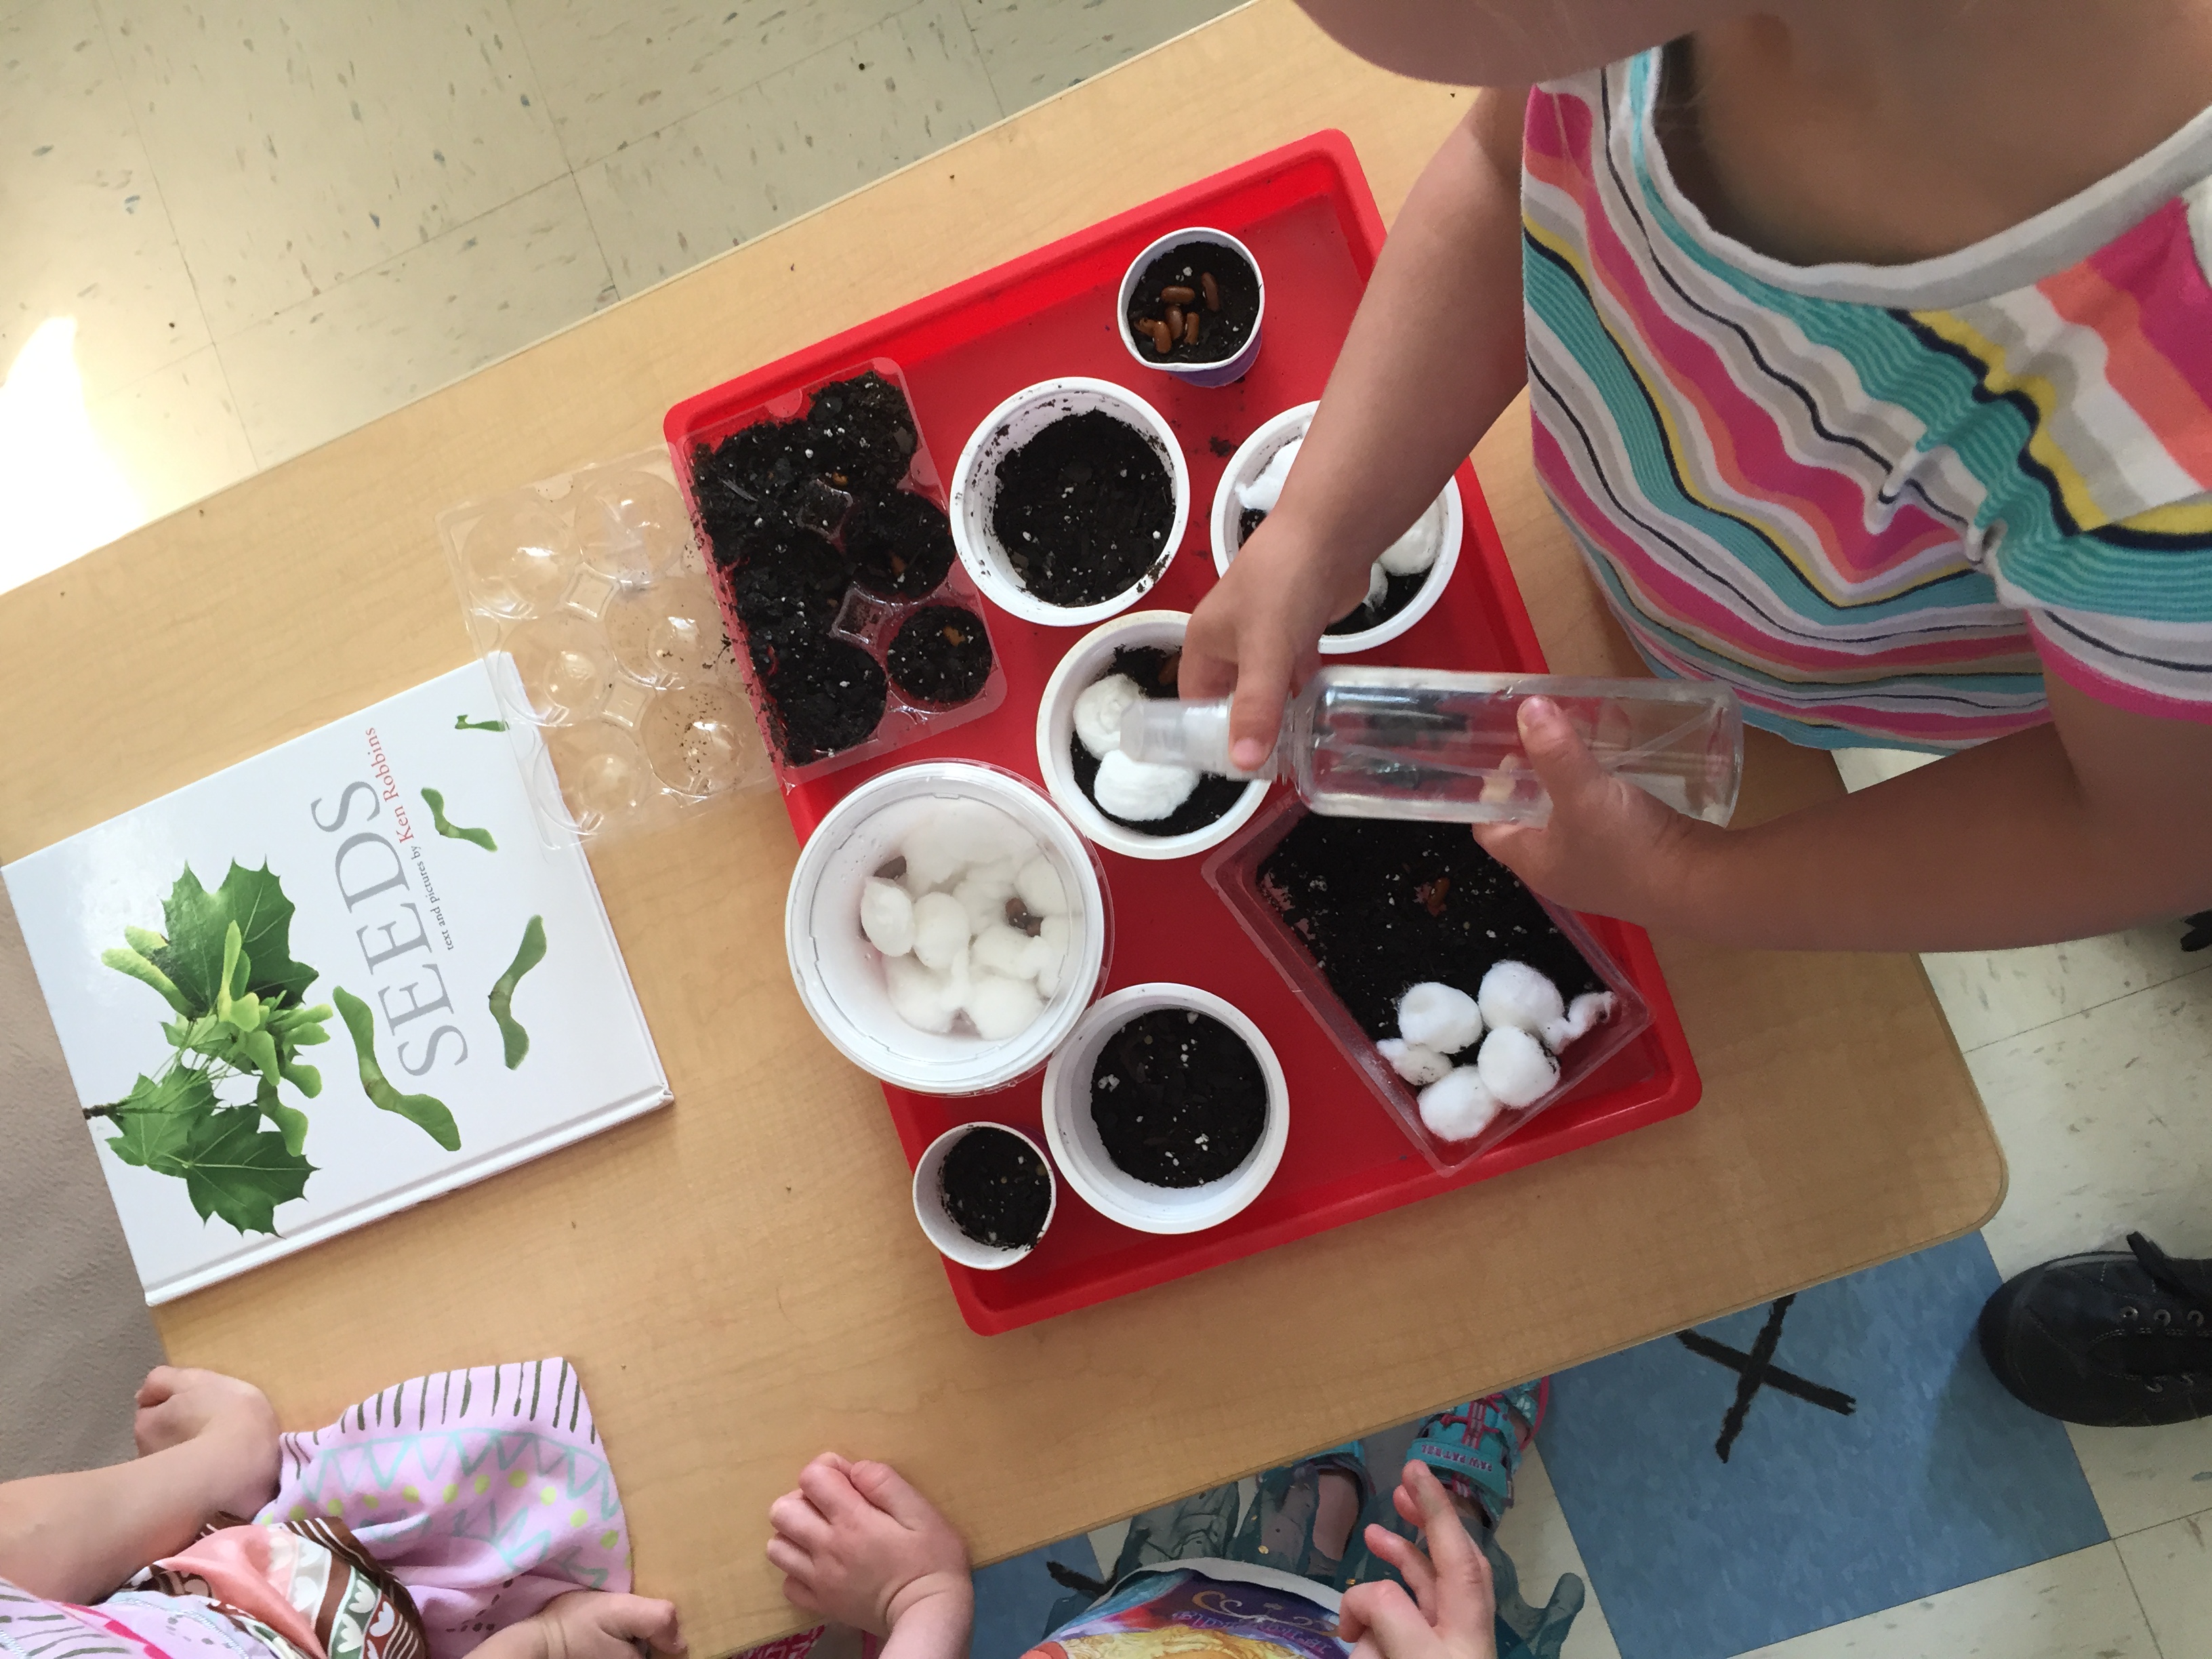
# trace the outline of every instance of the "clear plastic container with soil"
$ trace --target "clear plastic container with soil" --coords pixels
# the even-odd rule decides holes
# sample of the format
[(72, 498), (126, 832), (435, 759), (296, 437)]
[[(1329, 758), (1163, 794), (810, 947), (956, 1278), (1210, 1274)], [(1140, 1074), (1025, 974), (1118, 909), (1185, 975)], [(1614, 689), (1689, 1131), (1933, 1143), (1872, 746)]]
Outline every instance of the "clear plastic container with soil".
[(1006, 689), (979, 594), (957, 562), (943, 504), (944, 492), (895, 362), (880, 357), (689, 434), (681, 482), (702, 539), (777, 773), (787, 787), (991, 712)]
[[(769, 782), (772, 775), (745, 682), (729, 642), (713, 581), (665, 450), (654, 449), (560, 475), (441, 513), (437, 523), (474, 644), (490, 663), (501, 707), (483, 720), (514, 732), (547, 844), (607, 838), (670, 822)], [(543, 733), (543, 751), (520, 737), (532, 726)]]
[[(1463, 825), (1435, 823), (1327, 817), (1290, 800), (1261, 817), (1207, 862), (1206, 878), (1432, 1166), (1448, 1174), (1565, 1098), (1647, 1027), (1651, 1013), (1633, 985), (1577, 917), (1547, 903), (1475, 844)], [(1443, 1140), (1423, 1124), (1417, 1093), (1376, 1046), (1399, 1035), (1399, 1001), (1415, 984), (1442, 983), (1474, 997), (1491, 968), (1503, 960), (1524, 963), (1547, 976), (1567, 1001), (1589, 992), (1612, 994), (1610, 1016), (1557, 1051), (1557, 1083), (1527, 1105), (1500, 1110), (1480, 1133), (1463, 1140)]]
[[(1092, 752), (1084, 738), (1080, 720), (1069, 742), (1069, 761), (1078, 786), (1104, 817), (1138, 834), (1162, 837), (1187, 835), (1218, 822), (1243, 802), (1250, 787), (1249, 781), (1200, 772), (1189, 793), (1166, 814), (1147, 819), (1119, 815), (1098, 799), (1097, 781), (1103, 757)], [(1148, 700), (1176, 700), (1181, 652), (1139, 645), (1116, 649), (1101, 681), (1120, 678), (1133, 683), (1139, 695)]]

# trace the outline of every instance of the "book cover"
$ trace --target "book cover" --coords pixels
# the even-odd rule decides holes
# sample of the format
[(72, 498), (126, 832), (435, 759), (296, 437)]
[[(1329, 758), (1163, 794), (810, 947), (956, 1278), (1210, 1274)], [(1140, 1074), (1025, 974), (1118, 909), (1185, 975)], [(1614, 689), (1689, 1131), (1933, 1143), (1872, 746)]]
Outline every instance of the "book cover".
[(518, 763), (545, 764), (535, 732), (504, 730), (491, 674), (513, 670), (499, 657), (447, 674), (1, 868), (149, 1304), (167, 1301), (666, 1103), (667, 1084), (580, 845), (545, 846)]

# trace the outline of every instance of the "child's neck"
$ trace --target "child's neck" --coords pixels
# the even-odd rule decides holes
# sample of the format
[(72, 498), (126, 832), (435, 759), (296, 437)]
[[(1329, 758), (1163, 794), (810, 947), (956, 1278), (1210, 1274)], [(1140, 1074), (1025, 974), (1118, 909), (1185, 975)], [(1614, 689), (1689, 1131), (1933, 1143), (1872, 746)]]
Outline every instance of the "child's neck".
[(1668, 51), (1661, 137), (1674, 178), (1719, 230), (1766, 254), (1799, 264), (1844, 260), (1894, 264), (1946, 253), (1988, 238), (2069, 198), (2153, 148), (2212, 101), (2212, 0), (1784, 0), (1780, 9), (1703, 29)]

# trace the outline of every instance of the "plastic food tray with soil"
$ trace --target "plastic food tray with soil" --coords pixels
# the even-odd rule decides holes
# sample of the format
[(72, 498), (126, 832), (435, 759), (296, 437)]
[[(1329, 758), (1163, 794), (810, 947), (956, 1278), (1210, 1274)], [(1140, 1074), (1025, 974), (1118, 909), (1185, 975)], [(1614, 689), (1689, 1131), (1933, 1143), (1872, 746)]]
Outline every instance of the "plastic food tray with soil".
[(1005, 692), (983, 603), (956, 560), (939, 482), (895, 362), (880, 358), (838, 372), (686, 433), (679, 477), (705, 545), (773, 759), (785, 787), (991, 712)]
[(518, 743), (543, 836), (550, 845), (578, 838), (598, 842), (666, 823), (769, 782), (771, 775), (744, 677), (733, 658), (715, 593), (665, 451), (655, 449), (562, 474), (441, 513), (437, 522), (474, 645), (493, 665), (499, 710), (457, 711), (457, 719), (543, 732), (544, 750)]
[[(1424, 1157), (1441, 1175), (1456, 1171), (1524, 1127), (1597, 1074), (1650, 1027), (1653, 1014), (1633, 980), (1614, 963), (1582, 920), (1545, 902), (1478, 847), (1464, 824), (1322, 817), (1286, 798), (1208, 860), (1206, 878)], [(1615, 997), (1608, 1018), (1558, 1052), (1558, 1083), (1534, 1102), (1501, 1110), (1477, 1136), (1445, 1141), (1425, 1125), (1414, 1091), (1376, 1045), (1398, 1035), (1400, 1000), (1416, 984), (1443, 983), (1474, 997), (1492, 966), (1517, 961), (1543, 974), (1567, 1000), (1593, 992)]]
[[(991, 411), (1025, 386), (1082, 374), (1127, 385), (1139, 373), (1121, 341), (1115, 302), (1129, 264), (1152, 240), (1183, 225), (1213, 225), (1247, 244), (1267, 279), (1266, 344), (1243, 380), (1212, 390), (1162, 374), (1137, 383), (1179, 439), (1195, 501), (1211, 501), (1229, 455), (1275, 412), (1320, 396), (1382, 239), (1382, 225), (1346, 139), (1321, 133), (1023, 256), (688, 400), (669, 412), (664, 429), (677, 456), (772, 402), (787, 416), (812, 387), (875, 358), (896, 362), (920, 427), (918, 450), (954, 455)], [(1563, 1152), (1688, 1109), (1699, 1085), (1649, 944), (1638, 930), (1592, 918), (1590, 932), (1654, 1011), (1652, 1024), (1522, 1130), (1443, 1174), (1410, 1152), (1397, 1122), (1366, 1102), (1373, 1084), (1246, 931), (1230, 921), (1198, 859), (1140, 860), (1109, 851), (1100, 862), (1118, 920), (1102, 994), (1164, 981), (1201, 988), (1229, 1000), (1261, 1030), (1290, 1082), (1290, 1133), (1266, 1189), (1231, 1218), (1198, 1231), (1152, 1234), (1118, 1225), (1085, 1203), (1061, 1203), (1045, 1237), (1027, 1257), (999, 1272), (944, 1264), (963, 1318), (980, 1333), (1001, 1332), (1176, 1278)], [(1037, 710), (1045, 683), (1073, 642), (1063, 629), (1014, 623), (988, 614), (1006, 702), (969, 724), (925, 730), (909, 747), (792, 781), (782, 799), (802, 839), (852, 789), (916, 757), (979, 760), (1038, 781)], [(1468, 544), (1431, 612), (1364, 661), (1540, 672), (1544, 661), (1469, 466), (1461, 468)], [(990, 1093), (950, 1097), (886, 1087), (885, 1103), (911, 1167), (948, 1128), (984, 1120), (1042, 1135), (1042, 1076), (1035, 1073)], [(1174, 559), (1145, 602), (1188, 611), (1218, 580), (1207, 557)]]

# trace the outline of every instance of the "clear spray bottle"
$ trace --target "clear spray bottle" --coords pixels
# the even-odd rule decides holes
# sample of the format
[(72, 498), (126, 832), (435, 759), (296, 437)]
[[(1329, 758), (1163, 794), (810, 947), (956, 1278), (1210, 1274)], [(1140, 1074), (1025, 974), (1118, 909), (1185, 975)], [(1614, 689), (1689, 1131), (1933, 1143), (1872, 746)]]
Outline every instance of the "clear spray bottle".
[(1255, 774), (1230, 765), (1229, 702), (1138, 701), (1123, 715), (1121, 746), (1133, 760), (1181, 765), (1229, 777), (1287, 777), (1315, 811), (1331, 816), (1541, 824), (1548, 818), (1552, 801), (1523, 752), (1517, 726), (1518, 705), (1528, 696), (1547, 696), (1563, 711), (1601, 767), (1689, 816), (1725, 825), (1736, 805), (1742, 762), (1742, 714), (1732, 688), (1698, 682), (1486, 673), (1339, 665), (1319, 670), (1286, 707), (1280, 735), (1268, 762)]

